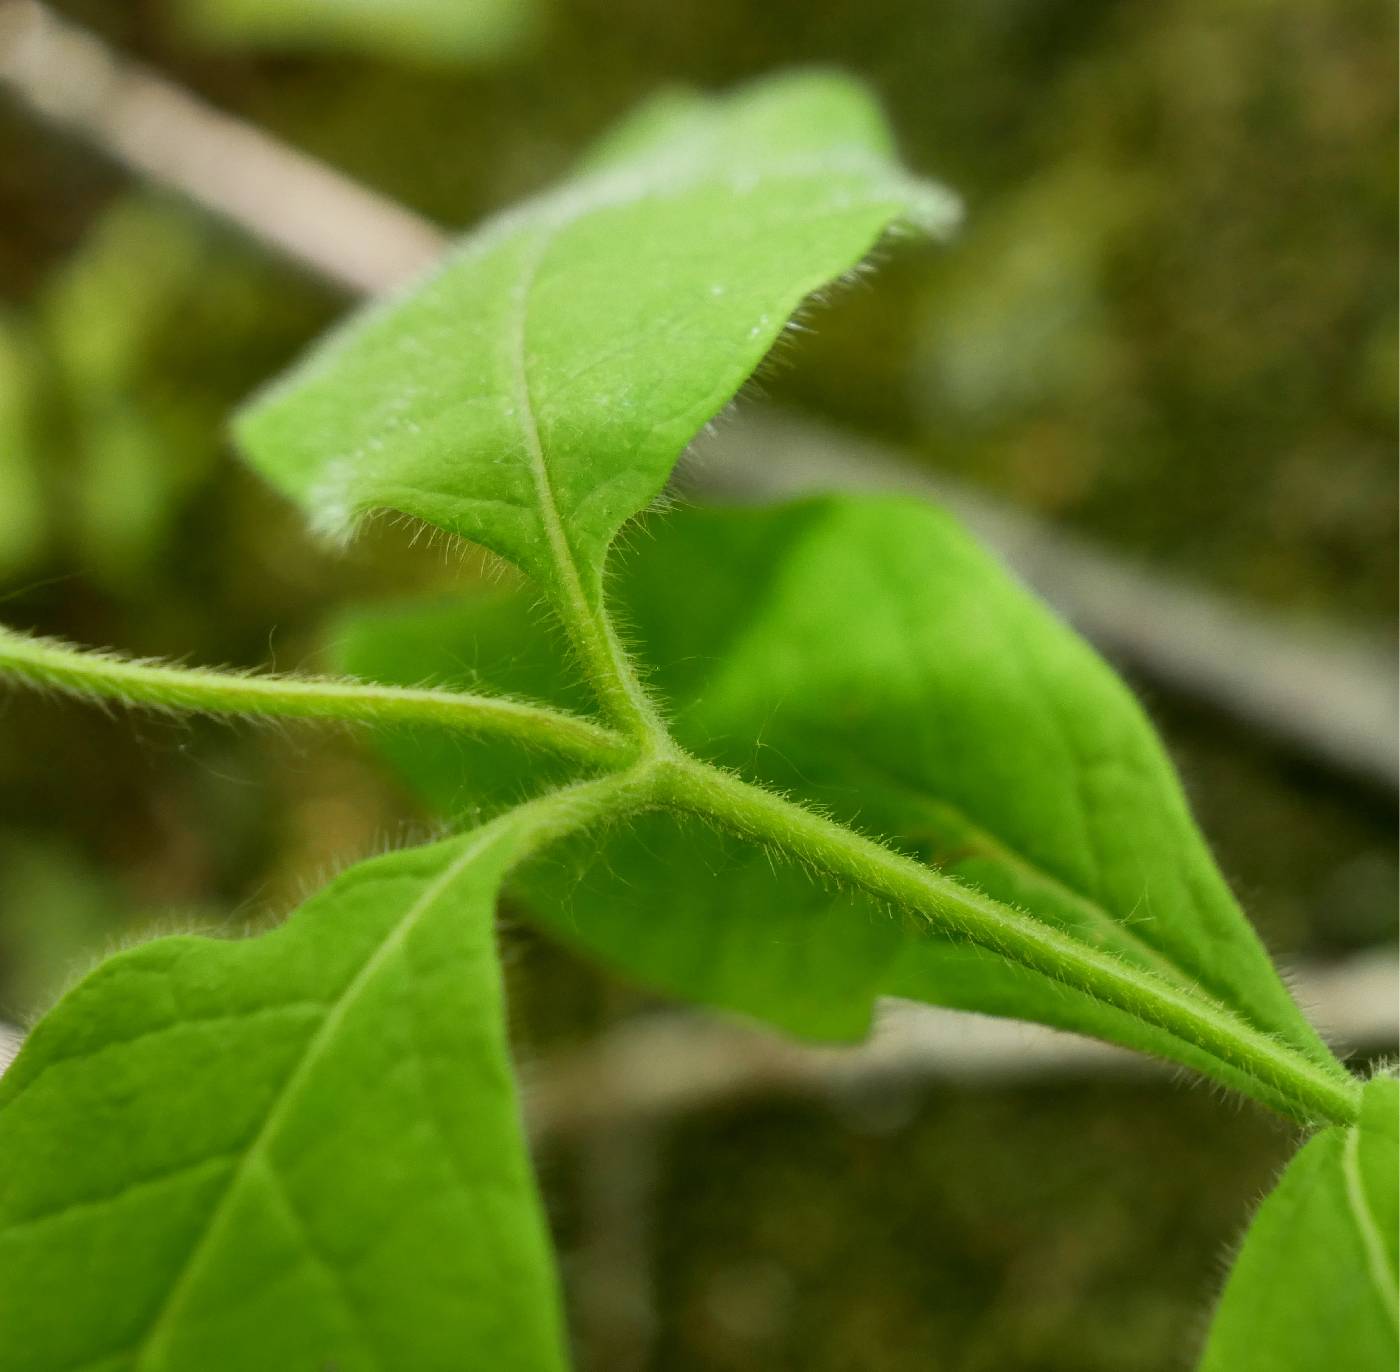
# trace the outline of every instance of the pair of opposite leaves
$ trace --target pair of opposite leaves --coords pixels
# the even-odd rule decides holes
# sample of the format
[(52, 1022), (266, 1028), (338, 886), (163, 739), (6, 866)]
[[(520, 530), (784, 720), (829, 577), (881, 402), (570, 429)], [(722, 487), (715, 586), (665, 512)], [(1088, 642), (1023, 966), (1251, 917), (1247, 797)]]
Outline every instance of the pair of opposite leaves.
[[(496, 892), (533, 821), (526, 806), (455, 840), (355, 867), (273, 935), (245, 943), (166, 939), (112, 959), (40, 1024), (0, 1091), (0, 1365), (33, 1372), (286, 1368), (553, 1369), (565, 1360), (547, 1245), (520, 1138), (488, 923)], [(521, 567), (565, 615), (597, 613), (606, 554), (621, 526), (656, 498), (682, 448), (740, 387), (801, 301), (855, 265), (891, 226), (948, 227), (952, 200), (899, 171), (877, 110), (846, 81), (808, 77), (769, 83), (721, 103), (669, 99), (650, 106), (602, 144), (578, 180), (487, 225), (408, 295), (367, 311), (252, 407), (239, 429), (252, 460), (329, 532), (346, 533), (366, 510), (395, 507), (492, 548)], [(935, 510), (896, 500), (829, 500), (758, 513), (691, 512), (663, 522), (624, 564), (617, 597), (683, 744), (821, 806), (1086, 941), (1209, 997), (1321, 1064), (1331, 1057), (1292, 1003), (1209, 859), (1151, 730), (1114, 676)], [(557, 850), (511, 876), (541, 922), (650, 984), (820, 1038), (858, 1037), (882, 993), (1042, 1020), (1230, 1075), (1201, 1051), (1043, 978), (769, 864), (767, 856), (661, 816)], [(1382, 1366), (1394, 1341), (1394, 1083), (1373, 1083), (1361, 1126), (1321, 1134), (1289, 1172), (1321, 1172), (1302, 1203), (1309, 1244), (1251, 1241), (1217, 1325), (1208, 1366), (1306, 1368), (1306, 1339), (1262, 1347), (1256, 1307), (1301, 1312), (1349, 1367)], [(560, 648), (519, 593), (360, 618), (340, 635), (348, 669), (393, 682), (485, 674), (492, 686), (587, 709), (587, 698), (560, 683)], [(521, 758), (495, 747), (419, 735), (387, 745), (444, 812), (496, 809), (520, 793)], [(1259, 1222), (1292, 1202), (1289, 1180)]]

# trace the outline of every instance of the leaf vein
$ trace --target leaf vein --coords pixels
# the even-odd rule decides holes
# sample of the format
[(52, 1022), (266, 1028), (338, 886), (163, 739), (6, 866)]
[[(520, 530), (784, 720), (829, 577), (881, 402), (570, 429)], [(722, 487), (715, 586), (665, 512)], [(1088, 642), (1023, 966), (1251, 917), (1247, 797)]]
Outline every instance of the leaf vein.
[(149, 1365), (149, 1356), (169, 1334), (170, 1320), (185, 1298), (216, 1234), (230, 1212), (231, 1201), (278, 1130), (299, 1088), (305, 1083), (355, 1001), (403, 943), (413, 926), (433, 908), (437, 900), (496, 836), (490, 829), (481, 832), (427, 885), (391, 931), (328, 1008), (328, 1012), (280, 1089), (259, 1131), (249, 1145), (216, 1204), (196, 1246), (140, 1342), (137, 1367)]
[(1360, 1148), (1362, 1127), (1359, 1122), (1346, 1129), (1342, 1152), (1342, 1169), (1348, 1207), (1357, 1228), (1365, 1254), (1367, 1273), (1379, 1296), (1383, 1308), (1392, 1325), (1400, 1332), (1400, 1274), (1392, 1269), (1387, 1256), (1379, 1222), (1368, 1200), (1360, 1170)]
[(232, 1163), (239, 1155), (236, 1151), (206, 1156), (152, 1175), (125, 1182), (114, 1190), (94, 1195), (80, 1197), (48, 1210), (6, 1221), (4, 1228), (5, 1238), (21, 1230), (29, 1230), (64, 1218), (75, 1212), (114, 1204), (136, 1191), (160, 1186), (170, 1182), (184, 1179), (194, 1172), (220, 1164)]

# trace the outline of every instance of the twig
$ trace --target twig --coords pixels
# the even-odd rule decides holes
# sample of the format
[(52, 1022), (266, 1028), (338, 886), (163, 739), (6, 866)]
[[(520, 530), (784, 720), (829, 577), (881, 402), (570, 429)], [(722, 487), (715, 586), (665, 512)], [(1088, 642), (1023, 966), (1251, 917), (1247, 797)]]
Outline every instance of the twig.
[(0, 0), (0, 78), (29, 109), (98, 147), (138, 175), (181, 193), (201, 208), (234, 223), (270, 247), (356, 294), (372, 294), (390, 288), (429, 264), (445, 246), (442, 231), (406, 209), (239, 120), (215, 110), (185, 90), (133, 62), (116, 56), (101, 40), (30, 0)]
[[(539, 1065), (527, 1077), (527, 1114), (534, 1134), (550, 1137), (617, 1123), (620, 1118), (666, 1118), (726, 1102), (784, 1094), (814, 1098), (857, 1109), (884, 1091), (913, 1088), (926, 1081), (949, 1080), (969, 1088), (1051, 1079), (1139, 1073), (1154, 1070), (1154, 1061), (1106, 1044), (1030, 1024), (928, 1007), (905, 1001), (884, 1002), (871, 1040), (854, 1048), (814, 1048), (715, 1017), (668, 1011), (624, 1021), (575, 1053)], [(1400, 981), (1393, 956), (1388, 951), (1358, 955), (1336, 965), (1308, 967), (1293, 980), (1299, 998), (1339, 1050), (1393, 1051), (1398, 1037), (1397, 1009)]]

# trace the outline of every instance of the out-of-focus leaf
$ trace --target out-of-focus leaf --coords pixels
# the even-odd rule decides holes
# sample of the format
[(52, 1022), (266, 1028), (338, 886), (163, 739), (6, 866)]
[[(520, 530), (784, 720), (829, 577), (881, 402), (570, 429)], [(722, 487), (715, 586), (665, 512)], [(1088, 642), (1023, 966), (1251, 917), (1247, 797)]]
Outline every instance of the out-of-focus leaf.
[(1392, 1077), (1380, 1077), (1365, 1086), (1360, 1121), (1351, 1127), (1332, 1126), (1309, 1140), (1256, 1215), (1230, 1277), (1210, 1333), (1200, 1372), (1391, 1372), (1400, 1362), (1400, 1084)]
[(21, 571), (40, 553), (45, 541), (47, 529), (33, 430), (32, 400), (38, 374), (28, 341), (17, 324), (0, 318), (0, 579)]
[(1062, 168), (1057, 175), (1035, 180), (983, 224), (963, 260), (929, 302), (917, 398), (931, 416), (960, 410), (982, 422), (1002, 422), (1051, 396), (1063, 401), (1090, 384), (1105, 387), (1121, 362), (1104, 301), (1104, 243), (1132, 216), (1145, 196), (1142, 186), (1116, 168), (1110, 172), (1090, 163)]
[(24, 1371), (243, 1372), (256, 1368), (459, 1372), (464, 1367), (543, 1372), (564, 1366), (553, 1270), (524, 1146), (506, 1044), (491, 921), (498, 881), (518, 842), (508, 820), (441, 844), (383, 857), (349, 870), (273, 934), (234, 943), (188, 937), (162, 939), (112, 958), (67, 995), (33, 1033), (0, 1087), (0, 1344)]
[(116, 401), (89, 417), (81, 453), (81, 468), (70, 514), (86, 564), (104, 583), (122, 583), (149, 564), (179, 508), (188, 484), (181, 480), (180, 463), (169, 459), (159, 430), (138, 407)]
[(71, 845), (14, 836), (0, 843), (0, 961), (4, 974), (0, 989), (0, 1021), (27, 1022), (40, 1008), (52, 1004), (58, 992), (129, 929), (126, 901), (111, 891), (96, 872)]
[(127, 386), (143, 365), (144, 354), (154, 333), (162, 326), (199, 267), (201, 239), (189, 215), (157, 200), (134, 197), (120, 201), (99, 219), (77, 254), (47, 283), (40, 309), (44, 340), (75, 397), (106, 396)]
[(99, 219), (77, 252), (47, 283), (38, 308), (36, 347), (45, 362), (40, 371), (49, 442), (58, 450), (51, 484), (55, 524), (66, 531), (87, 571), (106, 586), (128, 583), (156, 562), (173, 524), (216, 453), (207, 396), (193, 395), (170, 377), (161, 354), (176, 333), (183, 354), (190, 352), (191, 304), (198, 299), (212, 301), (238, 271), (237, 262), (211, 261), (205, 234), (187, 212), (155, 199), (135, 197), (118, 202)]

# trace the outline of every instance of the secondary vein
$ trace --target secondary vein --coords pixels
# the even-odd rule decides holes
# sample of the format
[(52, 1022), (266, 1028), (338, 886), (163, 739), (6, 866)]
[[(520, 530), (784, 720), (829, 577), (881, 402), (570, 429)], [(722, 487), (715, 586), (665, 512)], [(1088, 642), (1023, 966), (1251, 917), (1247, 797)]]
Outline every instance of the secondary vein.
[(519, 861), (535, 846), (554, 839), (600, 815), (627, 810), (629, 803), (646, 803), (650, 773), (622, 771), (596, 781), (574, 784), (510, 811), (476, 831), (440, 873), (426, 884), (383, 940), (329, 1006), (326, 1016), (308, 1041), (296, 1065), (279, 1088), (262, 1123), (238, 1161), (182, 1269), (136, 1347), (136, 1370), (156, 1365), (150, 1361), (170, 1335), (173, 1319), (188, 1295), (232, 1209), (232, 1203), (250, 1176), (273, 1165), (267, 1154), (306, 1082), (310, 1079), (358, 999), (403, 946), (412, 932), (479, 857), (496, 842), (509, 842), (514, 828), (517, 844), (510, 861)]
[(309, 1079), (352, 1006), (440, 896), (499, 834), (493, 825), (481, 830), (443, 870), (421, 892), (390, 933), (336, 998), (293, 1069), (279, 1090), (265, 1119), (234, 1169), (177, 1280), (172, 1285), (140, 1343), (136, 1366), (139, 1372), (170, 1334), (171, 1322), (185, 1299), (244, 1183), (260, 1167), (271, 1167), (263, 1158), (303, 1084)]

